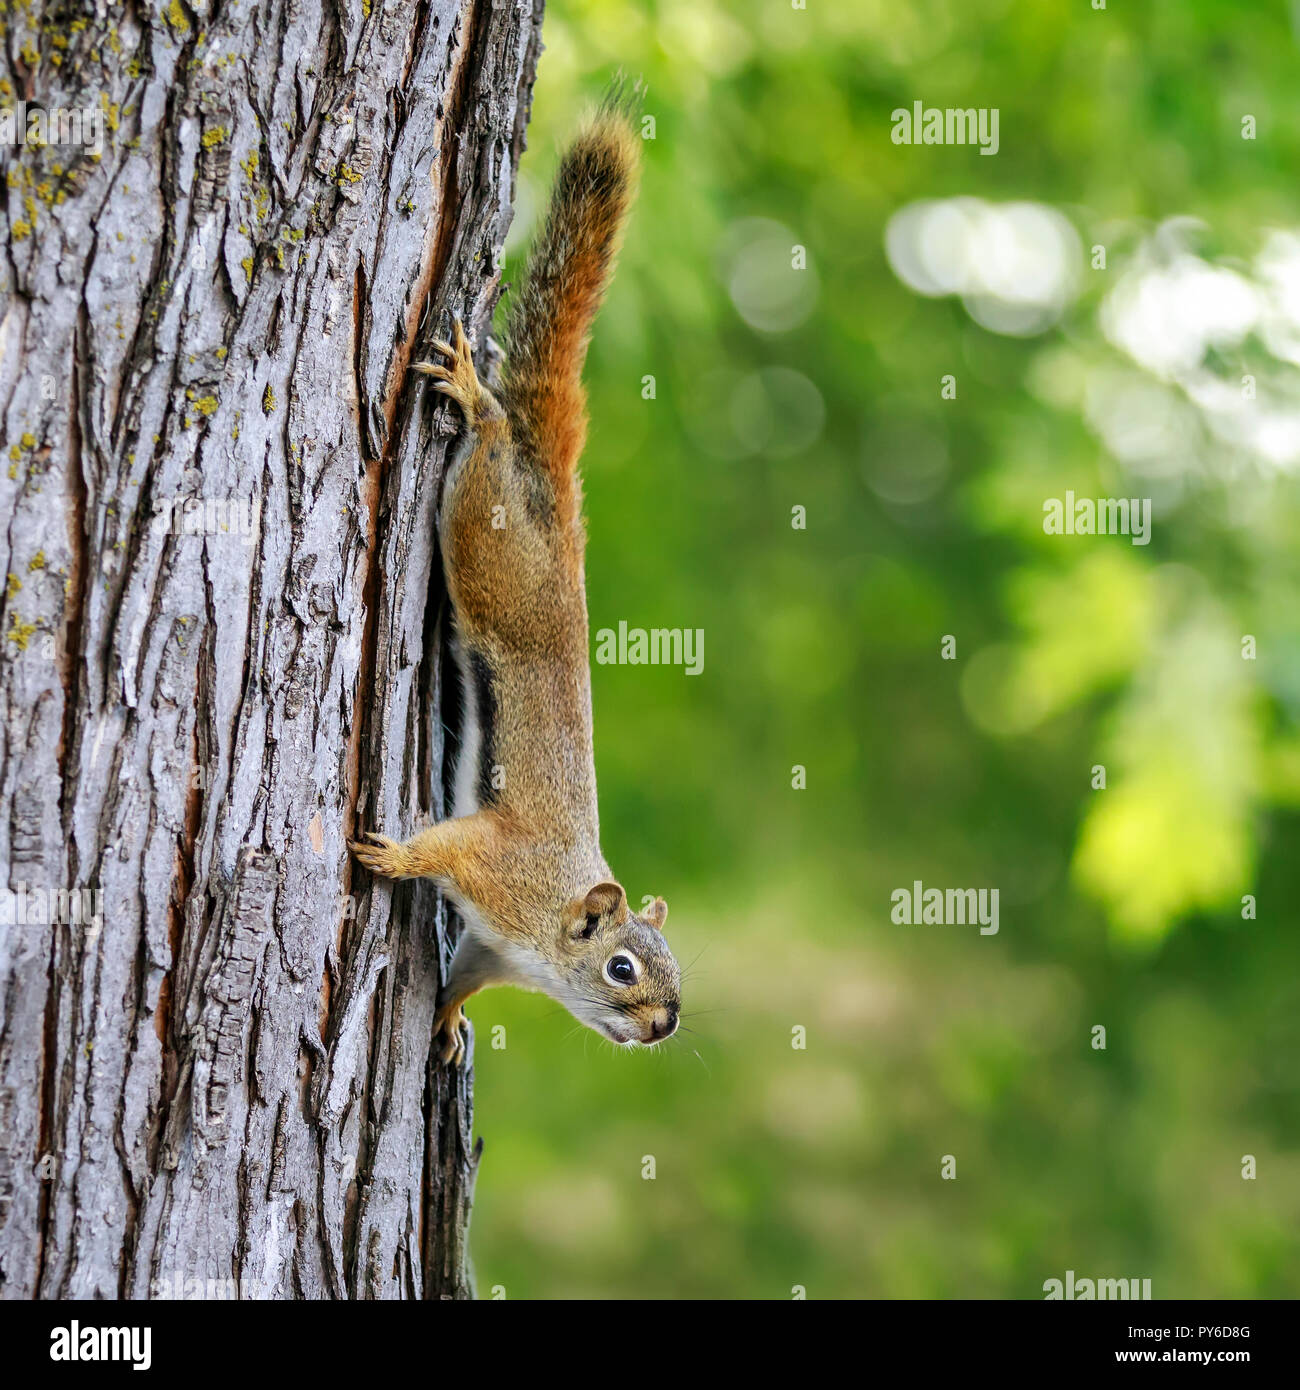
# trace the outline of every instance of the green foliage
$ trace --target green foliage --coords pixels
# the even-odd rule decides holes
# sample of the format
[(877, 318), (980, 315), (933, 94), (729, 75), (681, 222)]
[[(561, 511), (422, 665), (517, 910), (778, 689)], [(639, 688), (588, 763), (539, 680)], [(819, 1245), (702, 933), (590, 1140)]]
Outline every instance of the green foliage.
[[(1249, 13), (1223, 0), (1157, 6), (808, 0), (551, 0), (508, 280), (567, 132), (618, 66), (646, 78), (655, 126), (634, 226), (588, 362), (593, 422), (586, 460), (591, 625), (704, 628), (705, 670), (597, 665), (593, 674), (604, 849), (633, 896), (666, 895), (669, 936), (688, 970), (686, 1033), (653, 1055), (617, 1053), (544, 999), (499, 989), (477, 998), (477, 1124), (487, 1140), (471, 1237), (480, 1289), (520, 1297), (790, 1297), (1038, 1297), (1051, 1276), (1151, 1277), (1157, 1298), (1300, 1295), (1300, 1109), (1295, 1102), (1300, 688), (1297, 462), (1271, 463), (1232, 432), (1243, 377), (1280, 413), (1300, 396), (1290, 343), (1267, 323), (1209, 346), (1192, 367), (1157, 369), (1128, 350), (1115, 318), (1144, 268), (1195, 264), (1263, 285), (1268, 234), (1294, 227), (1300, 127), (1290, 118), (1297, 36), (1281, 5)], [(962, 196), (1055, 209), (1075, 230), (1080, 281), (1056, 321), (1024, 337), (993, 331), (957, 296), (921, 296), (895, 273), (885, 249), (890, 217), (919, 200)], [(1000, 152), (892, 144), (890, 112), (914, 103), (1000, 108)], [(893, 923), (889, 894), (914, 882), (1000, 888), (1000, 932)], [(1044, 500), (1078, 495), (1154, 498), (1151, 542), (1043, 533)]]

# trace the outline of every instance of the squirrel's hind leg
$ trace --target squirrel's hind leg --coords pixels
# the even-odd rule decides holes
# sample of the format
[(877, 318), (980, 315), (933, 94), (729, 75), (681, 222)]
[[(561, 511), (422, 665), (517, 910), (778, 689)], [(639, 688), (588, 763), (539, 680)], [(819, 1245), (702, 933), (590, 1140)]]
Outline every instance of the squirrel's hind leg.
[(466, 1019), (462, 1007), (470, 997), (488, 985), (504, 982), (508, 977), (497, 954), (468, 927), (461, 936), (446, 980), (438, 995), (438, 1008), (433, 1027), (433, 1037), (442, 1061), (458, 1065), (464, 1059)]
[(456, 320), (453, 327), (453, 343), (437, 341), (432, 345), (439, 354), (450, 359), (450, 365), (428, 362), (412, 363), (412, 370), (433, 379), (433, 389), (453, 399), (461, 408), (469, 425), (477, 430), (489, 422), (498, 421), (504, 424), (505, 412), (492, 394), (478, 379), (471, 348), (460, 321)]

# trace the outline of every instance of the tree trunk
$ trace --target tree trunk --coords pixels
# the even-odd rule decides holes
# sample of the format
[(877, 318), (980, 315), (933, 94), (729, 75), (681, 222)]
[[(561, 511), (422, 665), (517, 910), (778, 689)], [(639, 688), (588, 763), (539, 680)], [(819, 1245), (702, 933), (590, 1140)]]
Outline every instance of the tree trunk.
[[(444, 911), (431, 887), (354, 886), (346, 838), (369, 827), (402, 837), (443, 812), (442, 582), (432, 523), (445, 454), (459, 417), (406, 368), (458, 316), (479, 336), (490, 321), (538, 52), (542, 0), (221, 0), (42, 8), (7, 7), (0, 106), (26, 100), (82, 114), (81, 142), (9, 146), (0, 384), (7, 456), (0, 473), (6, 584), (0, 642), (0, 1293), (5, 1297), (435, 1297), (468, 1295), (466, 1232), (474, 1175), (469, 1074), (438, 1065), (429, 1048), (436, 987), (450, 954)], [(102, 155), (87, 147), (97, 110), (104, 120)]]

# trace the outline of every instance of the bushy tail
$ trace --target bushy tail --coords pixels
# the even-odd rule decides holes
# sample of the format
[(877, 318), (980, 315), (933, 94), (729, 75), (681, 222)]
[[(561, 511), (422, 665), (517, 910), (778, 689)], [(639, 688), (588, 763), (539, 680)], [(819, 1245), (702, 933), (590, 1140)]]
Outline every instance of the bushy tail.
[(554, 184), (544, 225), (529, 255), (521, 286), (510, 294), (506, 324), (506, 356), (503, 397), (519, 449), (548, 471), (560, 492), (566, 491), (586, 435), (586, 410), (581, 378), (591, 327), (611, 277), (627, 214), (636, 192), (641, 146), (633, 124), (640, 93), (618, 84), (595, 111), (563, 157)]

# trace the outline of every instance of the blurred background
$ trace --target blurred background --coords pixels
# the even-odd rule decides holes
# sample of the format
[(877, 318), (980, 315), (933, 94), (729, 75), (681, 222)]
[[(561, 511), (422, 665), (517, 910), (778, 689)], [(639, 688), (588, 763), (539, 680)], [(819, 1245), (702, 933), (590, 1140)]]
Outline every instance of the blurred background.
[[(1050, 1277), (1151, 1278), (1155, 1298), (1300, 1296), (1300, 1101), (1296, 1092), (1300, 778), (1300, 128), (1294, 106), (1300, 6), (1207, 0), (1095, 10), (1084, 0), (833, 0), (552, 0), (506, 278), (517, 271), (562, 142), (619, 65), (647, 80), (653, 125), (640, 204), (588, 365), (593, 424), (586, 457), (591, 625), (703, 628), (705, 668), (593, 667), (604, 851), (633, 898), (666, 896), (669, 938), (687, 970), (685, 1032), (652, 1054), (617, 1052), (544, 998), (501, 989), (475, 999), (477, 1127), (486, 1140), (471, 1234), (480, 1297), (729, 1297), (1040, 1298)], [(890, 894), (915, 882), (1000, 890), (1000, 930), (894, 924)], [(1044, 534), (1043, 504), (1070, 489), (1078, 496), (1151, 498), (1152, 540)], [(891, 112), (914, 104), (999, 109), (999, 149), (893, 144)]]

